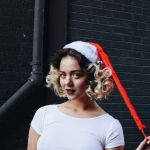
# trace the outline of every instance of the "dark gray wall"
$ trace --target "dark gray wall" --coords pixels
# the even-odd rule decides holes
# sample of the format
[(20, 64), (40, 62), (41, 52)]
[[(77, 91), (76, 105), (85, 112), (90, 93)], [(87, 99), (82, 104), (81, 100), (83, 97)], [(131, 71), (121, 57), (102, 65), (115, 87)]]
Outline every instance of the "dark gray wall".
[(32, 1), (28, 1), (24, 0), (20, 1), (18, 0), (12, 1), (6, 0), (2, 0), (0, 3), (0, 59), (0, 82), (1, 86), (0, 91), (0, 106), (4, 102), (24, 84), (29, 76), (29, 74), (31, 70), (31, 68), (28, 63), (33, 60), (32, 59), (32, 52), (33, 24), (33, 14), (34, 2)]
[[(108, 55), (113, 66), (122, 84), (125, 88), (132, 103), (141, 119), (142, 123), (146, 125), (145, 133), (150, 136), (150, 118), (150, 105), (149, 98), (150, 94), (149, 90), (150, 86), (150, 66), (150, 53), (149, 49), (150, 37), (150, 19), (149, 15), (150, 5), (150, 0), (85, 0), (70, 0), (68, 4), (68, 14), (67, 43), (77, 40), (89, 41), (99, 43)], [(1, 0), (0, 5), (0, 77), (0, 106), (27, 81), (31, 71), (31, 67), (27, 64), (32, 61), (33, 24), (34, 1), (28, 0)], [(26, 150), (29, 126), (35, 112), (38, 108), (46, 104), (55, 103), (60, 103), (65, 100), (54, 99), (50, 92), (46, 93), (45, 82), (43, 81), (42, 85), (23, 101), (0, 125), (0, 149), (5, 150), (9, 150), (13, 149), (18, 150)], [(46, 76), (48, 71), (49, 57), (55, 50), (61, 48), (66, 43), (65, 34), (65, 24), (60, 23), (67, 20), (61, 16), (66, 13), (66, 5), (62, 4), (62, 0), (53, 1), (46, 0), (45, 18), (44, 47), (44, 63), (43, 70)], [(99, 102), (100, 106), (109, 113), (120, 121), (123, 127), (126, 143), (125, 150), (135, 149), (139, 143), (144, 138), (141, 132), (137, 128), (116, 87), (114, 91), (106, 101)]]
[[(70, 0), (68, 7), (68, 43), (76, 40), (80, 40), (89, 42), (95, 42), (101, 45), (106, 53), (107, 53), (114, 68), (122, 84), (125, 88), (132, 103), (141, 119), (142, 123), (146, 125), (145, 133), (150, 136), (150, 121), (149, 117), (150, 113), (150, 103), (149, 99), (150, 93), (150, 50), (150, 16), (149, 18), (150, 10), (150, 0)], [(125, 138), (126, 145), (125, 150), (135, 149), (140, 141), (142, 141), (144, 137), (138, 129), (129, 112), (124, 102), (117, 89), (115, 87), (115, 90), (108, 99), (99, 104), (101, 107), (120, 121), (123, 127)]]
[[(47, 62), (48, 70), (49, 72), (50, 67), (49, 60), (50, 62), (50, 57), (53, 55), (56, 50), (62, 49), (62, 47), (66, 44), (67, 34), (67, 0), (54, 0), (52, 1), (46, 1), (47, 3), (46, 7), (48, 11), (46, 14), (46, 18), (47, 22), (46, 21), (47, 34), (45, 37), (47, 41), (47, 44), (45, 44), (45, 46), (47, 45), (48, 52)], [(53, 91), (49, 89), (47, 95), (47, 99), (46, 97), (47, 104), (61, 103), (65, 101), (66, 100), (55, 95)]]
[[(0, 81), (1, 85), (0, 90), (0, 106), (8, 100), (27, 80), (29, 78), (32, 67), (28, 64), (32, 61), (33, 37), (33, 32), (34, 10), (34, 1), (26, 0), (10, 0), (2, 0), (0, 3), (0, 52), (1, 56), (0, 63)], [(56, 49), (60, 49), (64, 45), (66, 44), (67, 22), (67, 0), (57, 0), (53, 1), (45, 0), (45, 16), (44, 27), (43, 66), (44, 78), (42, 83), (39, 88), (32, 93), (11, 112), (0, 124), (0, 150), (9, 150), (13, 149), (18, 150), (27, 150), (27, 142), (30, 123), (36, 110), (43, 105), (61, 102), (65, 100), (61, 100), (57, 97), (49, 90), (47, 95), (47, 89), (45, 86), (45, 77), (49, 70), (49, 59)]]
[[(0, 5), (0, 86), (0, 106), (10, 98), (27, 80), (29, 78), (32, 67), (28, 63), (32, 61), (33, 36), (34, 7), (34, 1), (28, 0), (1, 0)], [(0, 123), (0, 150), (27, 150), (27, 145), (28, 133), (30, 125), (31, 120), (35, 112), (40, 106), (45, 105), (46, 101), (46, 89), (43, 81), (42, 85), (32, 93), (21, 103)], [(44, 56), (46, 56), (45, 51)]]

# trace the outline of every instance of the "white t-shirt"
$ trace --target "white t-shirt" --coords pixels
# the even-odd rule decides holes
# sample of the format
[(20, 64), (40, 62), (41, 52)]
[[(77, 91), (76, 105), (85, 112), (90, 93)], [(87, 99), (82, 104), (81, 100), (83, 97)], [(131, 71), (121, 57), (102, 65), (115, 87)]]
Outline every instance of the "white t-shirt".
[(102, 150), (105, 148), (110, 148), (117, 147), (123, 145), (124, 145), (124, 139), (122, 127), (118, 120), (114, 119), (113, 117), (108, 114), (105, 114), (97, 117), (91, 118), (77, 118), (69, 116), (63, 113), (58, 109), (57, 105), (48, 105), (43, 107), (42, 107), (37, 110), (31, 123), (31, 125), (38, 134), (41, 135), (37, 143), (37, 150)]

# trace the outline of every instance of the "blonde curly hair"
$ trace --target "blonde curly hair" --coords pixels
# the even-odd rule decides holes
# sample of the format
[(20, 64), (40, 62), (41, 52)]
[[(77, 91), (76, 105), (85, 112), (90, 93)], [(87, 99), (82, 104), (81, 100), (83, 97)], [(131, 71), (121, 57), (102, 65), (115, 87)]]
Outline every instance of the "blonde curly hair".
[(90, 78), (89, 84), (85, 90), (87, 94), (90, 98), (92, 100), (100, 100), (107, 97), (113, 89), (114, 87), (114, 83), (112, 79), (111, 78), (112, 73), (110, 68), (104, 67), (102, 67), (98, 64), (92, 63), (87, 60), (83, 55), (76, 51), (72, 49), (62, 49), (64, 50), (60, 50), (56, 53), (54, 55), (51, 59), (50, 71), (46, 77), (47, 87), (49, 87), (53, 89), (56, 95), (57, 95), (60, 97), (67, 97), (60, 85), (60, 79), (59, 66), (62, 58), (67, 56), (71, 56), (75, 58), (79, 63), (80, 66), (83, 71), (89, 74)]

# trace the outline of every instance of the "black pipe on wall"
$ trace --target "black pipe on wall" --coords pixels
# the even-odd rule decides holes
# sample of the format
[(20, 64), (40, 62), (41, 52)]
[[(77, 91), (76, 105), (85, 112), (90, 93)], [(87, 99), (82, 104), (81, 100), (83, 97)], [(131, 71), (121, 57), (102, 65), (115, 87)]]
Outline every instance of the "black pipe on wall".
[(0, 123), (20, 102), (22, 101), (35, 89), (40, 85), (43, 79), (42, 65), (43, 59), (43, 40), (44, 22), (44, 9), (45, 1), (43, 0), (35, 0), (34, 21), (34, 26), (33, 45), (33, 58), (31, 63), (30, 64), (32, 65), (32, 69), (31, 76), (25, 84), (10, 98), (0, 107)]

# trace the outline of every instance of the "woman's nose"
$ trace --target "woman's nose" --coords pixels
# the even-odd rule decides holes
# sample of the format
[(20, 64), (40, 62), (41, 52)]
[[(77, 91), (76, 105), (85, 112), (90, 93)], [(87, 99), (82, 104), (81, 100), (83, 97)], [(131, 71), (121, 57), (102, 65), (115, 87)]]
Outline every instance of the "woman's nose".
[(72, 86), (73, 84), (71, 77), (68, 76), (66, 79), (65, 84), (68, 85)]

